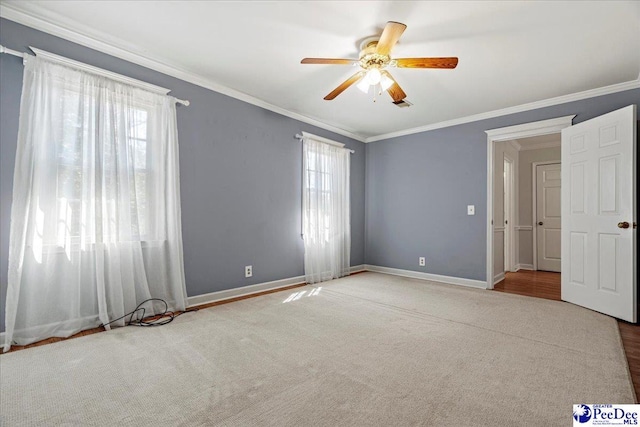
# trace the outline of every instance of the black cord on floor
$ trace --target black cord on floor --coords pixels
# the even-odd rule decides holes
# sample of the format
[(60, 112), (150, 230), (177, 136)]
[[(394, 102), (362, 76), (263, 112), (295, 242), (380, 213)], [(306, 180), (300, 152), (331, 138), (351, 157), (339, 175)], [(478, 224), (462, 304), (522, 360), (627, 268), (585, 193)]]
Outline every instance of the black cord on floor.
[[(150, 298), (140, 303), (135, 310), (109, 322), (100, 326), (106, 326), (130, 315), (129, 320), (126, 324), (126, 326), (139, 326), (143, 327), (160, 326), (165, 325), (173, 321), (177, 317), (185, 313), (199, 311), (195, 308), (186, 310), (177, 314), (168, 310), (168, 306), (167, 302), (159, 298)], [(146, 317), (145, 316), (146, 309), (141, 306), (150, 301), (158, 301), (164, 303), (165, 308), (162, 314), (156, 314)], [(141, 310), (141, 316), (134, 320), (133, 316)], [(147, 320), (152, 319), (154, 320)]]

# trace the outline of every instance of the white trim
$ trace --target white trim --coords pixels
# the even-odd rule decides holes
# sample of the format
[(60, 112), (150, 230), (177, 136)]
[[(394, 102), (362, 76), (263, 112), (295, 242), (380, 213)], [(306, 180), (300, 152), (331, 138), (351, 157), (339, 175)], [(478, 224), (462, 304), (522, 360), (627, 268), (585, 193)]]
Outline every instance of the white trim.
[(640, 75), (638, 79), (630, 81), (561, 96), (492, 111), (464, 117), (413, 128), (378, 135), (366, 138), (366, 143), (419, 133), (423, 132), (492, 118), (546, 107), (591, 98), (614, 93), (640, 88)]
[(505, 231), (505, 227), (503, 226), (495, 226), (497, 227), (493, 227), (494, 233), (504, 232)]
[(517, 264), (515, 270), (515, 271), (524, 270), (534, 270), (534, 268), (532, 264)]
[[(188, 297), (188, 306), (190, 307), (233, 298), (281, 288), (297, 284), (305, 284), (305, 276), (295, 276), (297, 277), (288, 278), (230, 289), (224, 290)], [(366, 271), (364, 264), (349, 267), (351, 273)]]
[(342, 148), (343, 148), (345, 144), (344, 143), (340, 143), (333, 140), (306, 132), (302, 131), (302, 136), (305, 138), (313, 139), (313, 140)]
[(495, 142), (510, 140), (550, 134), (558, 133), (563, 129), (572, 125), (572, 121), (577, 115), (570, 115), (561, 117), (506, 127), (493, 129), (484, 132)]
[(223, 290), (195, 296), (187, 298), (187, 306), (190, 307), (201, 305), (213, 302), (225, 300), (241, 296), (244, 296), (285, 287), (297, 284), (305, 284), (305, 276), (297, 276), (291, 278), (283, 279), (251, 285), (241, 287), (232, 289)]
[(557, 164), (561, 164), (561, 161), (544, 161), (540, 162), (532, 162), (532, 207), (533, 235), (532, 239), (533, 261), (533, 270), (538, 271), (537, 260), (537, 221), (538, 223), (537, 214), (537, 167), (539, 166)]
[(362, 272), (366, 271), (364, 263), (360, 265), (352, 266), (350, 268), (350, 274)]
[(106, 70), (77, 61), (42, 50), (31, 46), (28, 47), (37, 55), (35, 56), (51, 61), (56, 62), (62, 65), (67, 66), (104, 77), (129, 85), (164, 95), (169, 93), (170, 89), (165, 88), (132, 78)]
[(0, 17), (13, 21), (101, 52), (156, 71), (251, 104), (282, 115), (365, 143), (365, 138), (352, 132), (337, 127), (285, 109), (231, 88), (227, 87), (189, 71), (184, 70), (179, 66), (163, 60), (157, 60), (134, 52), (127, 49), (121, 48), (63, 27), (44, 18), (34, 16), (24, 11), (16, 9), (15, 6), (2, 3), (0, 7)]
[(509, 145), (513, 147), (516, 151), (518, 151), (522, 150), (522, 146), (516, 139), (512, 140), (506, 141)]
[[(187, 298), (187, 307), (192, 307), (209, 303), (262, 292), (281, 288), (297, 284), (305, 284), (305, 280), (304, 276), (297, 276), (291, 278), (251, 285), (233, 289), (219, 291), (195, 296)], [(350, 267), (350, 273), (356, 273), (366, 271), (364, 264), (353, 266)], [(0, 332), (0, 348), (4, 347), (5, 332)]]
[(533, 226), (529, 225), (519, 225), (515, 227), (517, 231), (531, 231), (533, 230)]
[(571, 115), (552, 119), (500, 128), (485, 131), (487, 135), (487, 217), (486, 240), (486, 281), (487, 289), (493, 289), (493, 209), (494, 152), (496, 142), (542, 135), (560, 132), (563, 129), (572, 125), (572, 121), (575, 115)]
[(493, 285), (494, 285), (501, 281), (505, 279), (505, 272), (501, 272), (494, 276), (493, 281)]
[[(515, 202), (516, 198), (516, 185), (515, 181), (516, 175), (516, 165), (517, 159), (513, 159), (508, 153), (504, 152), (503, 155), (503, 163), (507, 162), (510, 163), (510, 176), (508, 177), (507, 189), (509, 190), (504, 192), (509, 194), (509, 204), (508, 208), (509, 214), (509, 218), (504, 218), (505, 222), (505, 233), (503, 247), (504, 266), (503, 271), (511, 271), (516, 263), (516, 243), (515, 239), (516, 235), (514, 227), (515, 221), (516, 223), (515, 216), (516, 206)], [(505, 202), (503, 199), (503, 212)], [(505, 183), (503, 178), (503, 188)]]
[[(52, 22), (52, 18), (45, 18), (39, 10), (40, 17), (34, 16), (34, 10), (26, 11), (17, 9), (15, 5), (2, 3), (0, 7), (0, 17), (34, 28), (104, 53), (151, 69), (231, 97), (299, 121), (313, 125), (350, 138), (366, 143), (438, 129), (457, 125), (541, 108), (634, 89), (640, 88), (640, 75), (634, 80), (561, 96), (477, 114), (408, 129), (367, 137), (355, 133), (277, 106), (234, 89), (222, 85), (204, 77), (183, 69), (179, 65), (145, 56), (128, 49), (122, 48), (69, 29)], [(143, 52), (133, 44), (128, 46)]]
[(484, 289), (486, 288), (486, 284), (484, 281), (448, 276), (434, 274), (400, 269), (365, 264), (365, 270), (374, 272), (412, 278), (439, 282), (443, 283), (463, 286)]

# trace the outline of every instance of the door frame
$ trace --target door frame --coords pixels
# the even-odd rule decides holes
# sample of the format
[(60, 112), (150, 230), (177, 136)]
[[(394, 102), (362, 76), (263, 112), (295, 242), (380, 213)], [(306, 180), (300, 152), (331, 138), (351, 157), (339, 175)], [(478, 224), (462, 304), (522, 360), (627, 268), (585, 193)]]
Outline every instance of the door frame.
[(493, 289), (494, 286), (493, 281), (494, 274), (493, 269), (494, 255), (493, 234), (494, 229), (493, 218), (493, 210), (494, 196), (493, 192), (494, 172), (494, 161), (495, 143), (505, 141), (515, 140), (522, 138), (549, 134), (561, 132), (561, 130), (572, 125), (572, 122), (576, 115), (570, 115), (557, 118), (494, 129), (486, 130), (487, 138), (487, 206), (486, 229), (486, 289)]
[(503, 200), (503, 209), (508, 208), (509, 213), (509, 218), (505, 217), (505, 221), (509, 221), (504, 226), (504, 272), (513, 271), (515, 266), (515, 220), (514, 220), (516, 192), (515, 187), (515, 159), (513, 159), (506, 153), (503, 154), (503, 164), (509, 163), (509, 176), (504, 176), (503, 185), (509, 190), (504, 192), (509, 194), (508, 207)]
[(533, 270), (536, 271), (538, 270), (537, 255), (537, 227), (536, 229), (537, 221), (537, 166), (557, 164), (561, 165), (561, 161), (545, 161), (541, 162), (532, 162), (532, 185), (533, 183), (532, 192), (532, 217), (533, 235), (532, 239), (533, 247)]

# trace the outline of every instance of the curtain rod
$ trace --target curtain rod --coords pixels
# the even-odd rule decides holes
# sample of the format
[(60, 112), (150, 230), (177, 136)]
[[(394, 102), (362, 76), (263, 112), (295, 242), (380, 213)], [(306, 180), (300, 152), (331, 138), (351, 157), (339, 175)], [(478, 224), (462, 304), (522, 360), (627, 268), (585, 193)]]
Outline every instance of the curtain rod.
[[(8, 54), (26, 59), (27, 57), (34, 56), (27, 53), (20, 52), (12, 49), (7, 48), (1, 45), (0, 46), (0, 54), (4, 53)], [(188, 106), (191, 104), (188, 100), (183, 100), (175, 98), (177, 103), (179, 103), (183, 105)], [(40, 51), (38, 52), (42, 52), (44, 51)]]
[[(341, 148), (343, 148), (353, 154), (355, 153), (355, 150), (349, 149), (343, 147), (343, 144), (338, 145), (332, 141), (326, 140), (328, 141), (322, 141), (320, 142), (324, 142), (330, 145), (337, 146)], [(306, 135), (296, 134), (295, 137), (296, 139), (303, 140), (305, 136)], [(313, 139), (324, 139), (326, 138), (318, 137), (312, 138)]]

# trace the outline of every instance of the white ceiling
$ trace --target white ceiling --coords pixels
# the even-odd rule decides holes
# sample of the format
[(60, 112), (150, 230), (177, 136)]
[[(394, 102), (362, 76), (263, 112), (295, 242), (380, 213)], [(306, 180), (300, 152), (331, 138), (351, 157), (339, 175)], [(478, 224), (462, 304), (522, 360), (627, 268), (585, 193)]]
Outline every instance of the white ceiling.
[[(523, 104), (547, 105), (539, 101), (590, 91), (571, 99), (640, 86), (640, 1), (469, 2), (325, 1), (216, 2), (190, 1), (2, 1), (0, 15), (110, 53), (245, 100), (363, 140), (375, 140), (387, 136), (490, 116), (487, 112), (524, 110)], [(408, 26), (391, 57), (454, 56), (461, 58), (456, 70), (390, 69), (414, 106), (399, 109), (385, 93), (376, 103), (353, 86), (331, 102), (322, 98), (355, 71), (351, 66), (300, 65), (302, 57), (332, 57), (357, 58), (361, 39), (379, 34), (388, 20), (403, 22)], [(592, 91), (613, 85), (617, 87)]]
[(555, 147), (560, 147), (561, 143), (561, 133), (554, 133), (552, 134), (541, 135), (514, 140), (518, 145), (520, 150), (530, 150)]

